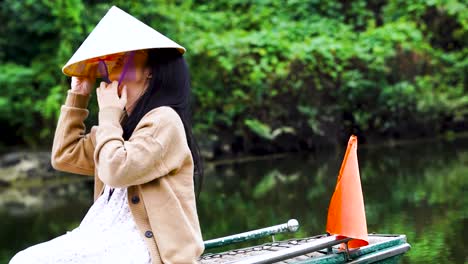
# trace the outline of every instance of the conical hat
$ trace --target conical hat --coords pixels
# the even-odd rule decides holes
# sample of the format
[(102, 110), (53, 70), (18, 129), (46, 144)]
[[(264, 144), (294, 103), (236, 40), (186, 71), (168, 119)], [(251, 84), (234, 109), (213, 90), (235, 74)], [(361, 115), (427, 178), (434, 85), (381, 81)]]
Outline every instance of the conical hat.
[(185, 53), (185, 48), (160, 33), (117, 7), (112, 6), (109, 10), (62, 69), (63, 73), (70, 76), (89, 76), (92, 70), (95, 77), (101, 77), (95, 66), (101, 57), (108, 58), (117, 57), (129, 51), (143, 50), (157, 48), (177, 48), (182, 54)]

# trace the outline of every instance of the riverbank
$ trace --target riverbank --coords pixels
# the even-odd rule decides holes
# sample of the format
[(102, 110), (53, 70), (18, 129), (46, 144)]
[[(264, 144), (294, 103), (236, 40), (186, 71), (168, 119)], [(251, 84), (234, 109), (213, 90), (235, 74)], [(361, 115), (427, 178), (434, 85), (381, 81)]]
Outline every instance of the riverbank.
[[(83, 178), (80, 176), (59, 172), (52, 168), (50, 161), (50, 151), (45, 151), (29, 150), (16, 148), (13, 152), (0, 154), (0, 188), (12, 185), (34, 186), (45, 181), (58, 182)], [(221, 165), (250, 162), (264, 160), (271, 160), (284, 158), (296, 154), (308, 154), (325, 155), (334, 152), (338, 152), (346, 148), (346, 142), (342, 142), (340, 146), (325, 145), (314, 149), (292, 152), (287, 152), (256, 154), (249, 153), (243, 154), (226, 154), (215, 157), (211, 154), (207, 156), (203, 156), (204, 160), (205, 170), (209, 170), (216, 166)], [(370, 144), (359, 142), (359, 149), (389, 148), (408, 145), (414, 145), (428, 143), (441, 142), (450, 143), (456, 141), (463, 141), (468, 139), (468, 132), (428, 138), (410, 139), (396, 140), (392, 139)], [(209, 150), (201, 151), (207, 153)]]

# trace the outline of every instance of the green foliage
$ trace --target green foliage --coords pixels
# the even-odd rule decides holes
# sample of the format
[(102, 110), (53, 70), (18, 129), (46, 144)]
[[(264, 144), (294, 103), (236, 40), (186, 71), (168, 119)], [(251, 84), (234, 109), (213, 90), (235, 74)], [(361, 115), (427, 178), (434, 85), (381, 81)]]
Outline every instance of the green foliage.
[(38, 125), (36, 117), (38, 116), (40, 110), (35, 102), (40, 96), (35, 90), (32, 84), (34, 77), (34, 70), (28, 67), (25, 67), (15, 64), (8, 63), (0, 66), (0, 87), (7, 87), (0, 96), (0, 119), (2, 123), (6, 122), (8, 127), (12, 127), (18, 129), (20, 134), (27, 134), (27, 131)]
[(252, 119), (248, 119), (246, 120), (245, 121), (245, 125), (249, 128), (256, 134), (261, 137), (269, 140), (273, 140), (283, 133), (289, 133), (294, 134), (294, 129), (290, 127), (281, 127), (273, 130), (267, 125), (255, 119), (251, 120)]
[[(191, 70), (195, 110), (195, 131), (203, 140), (218, 135), (219, 141), (229, 145), (238, 144), (242, 151), (248, 151), (260, 137), (274, 142), (282, 149), (310, 148), (318, 141), (336, 142), (352, 133), (360, 133), (372, 138), (390, 136), (417, 137), (423, 135), (435, 135), (452, 131), (466, 130), (467, 108), (468, 37), (467, 6), (464, 1), (454, 0), (411, 1), (393, 0), (384, 2), (359, 0), (355, 1), (294, 0), (286, 1), (259, 0), (255, 1), (146, 1), (135, 3), (119, 0), (114, 3), (186, 47), (188, 51), (186, 55)], [(0, 30), (1, 87), (7, 91), (0, 98), (1, 122), (12, 129), (19, 129), (24, 141), (31, 143), (33, 138), (51, 138), (58, 110), (64, 99), (69, 82), (59, 70), (111, 5), (82, 0), (40, 1), (21, 1), (5, 0), (0, 5), (0, 21), (8, 21)], [(96, 103), (91, 103), (92, 120), (97, 112)], [(280, 140), (277, 135), (288, 133), (288, 141)], [(18, 120), (18, 109), (26, 109)], [(301, 143), (291, 145), (291, 140)], [(16, 100), (16, 107), (9, 107)]]

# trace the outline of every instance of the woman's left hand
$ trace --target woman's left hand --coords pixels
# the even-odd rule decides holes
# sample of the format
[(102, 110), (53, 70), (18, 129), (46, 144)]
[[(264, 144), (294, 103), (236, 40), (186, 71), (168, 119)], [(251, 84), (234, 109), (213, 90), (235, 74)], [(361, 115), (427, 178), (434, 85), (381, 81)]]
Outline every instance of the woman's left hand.
[(112, 83), (108, 84), (104, 82), (100, 82), (100, 87), (96, 89), (96, 92), (98, 101), (99, 109), (103, 109), (107, 107), (117, 107), (123, 110), (127, 102), (127, 88), (128, 87), (124, 86), (121, 93), (121, 97), (118, 96), (118, 81), (113, 81)]

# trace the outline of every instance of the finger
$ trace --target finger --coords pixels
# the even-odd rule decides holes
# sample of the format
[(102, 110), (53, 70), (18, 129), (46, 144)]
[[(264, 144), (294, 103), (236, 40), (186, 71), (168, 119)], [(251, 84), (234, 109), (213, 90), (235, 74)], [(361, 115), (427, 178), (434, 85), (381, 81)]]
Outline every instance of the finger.
[(118, 84), (119, 84), (118, 81), (114, 81), (110, 84), (112, 89), (114, 90), (114, 88), (117, 92)]
[(122, 89), (121, 96), (119, 100), (119, 104), (122, 109), (126, 109), (125, 108), (127, 101), (127, 88), (125, 84)]
[(77, 77), (73, 76), (72, 75), (71, 82), (71, 86), (72, 88), (77, 86)]
[(119, 85), (117, 89), (118, 97), (120, 98), (122, 95), (123, 86), (121, 85)]
[(104, 90), (106, 88), (107, 84), (103, 81), (101, 81), (100, 85), (100, 89), (101, 88)]
[(122, 90), (121, 99), (126, 105), (127, 99), (127, 87), (125, 84)]
[(72, 87), (75, 87), (82, 86), (83, 80), (83, 78), (81, 77), (72, 76), (71, 81)]
[(96, 88), (97, 102), (98, 100), (98, 106), (100, 106), (100, 88)]

